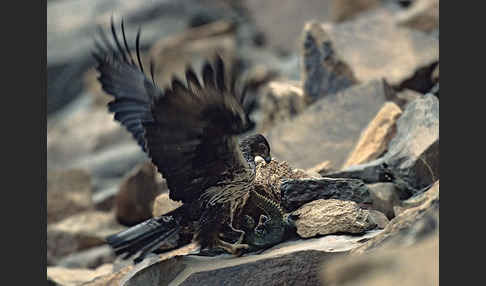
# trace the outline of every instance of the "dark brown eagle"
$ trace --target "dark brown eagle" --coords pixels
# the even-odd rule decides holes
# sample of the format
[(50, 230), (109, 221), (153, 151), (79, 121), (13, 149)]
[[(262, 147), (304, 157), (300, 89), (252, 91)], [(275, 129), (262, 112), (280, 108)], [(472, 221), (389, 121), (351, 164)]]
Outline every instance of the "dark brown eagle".
[[(114, 118), (127, 128), (167, 181), (171, 199), (184, 202), (181, 207), (162, 217), (151, 219), (107, 238), (107, 242), (114, 248), (117, 254), (126, 253), (126, 258), (139, 252), (138, 261), (168, 240), (185, 232), (192, 232), (202, 248), (214, 249), (218, 247), (234, 254), (249, 246), (242, 243), (245, 231), (234, 228), (233, 219), (239, 215), (252, 190), (255, 173), (255, 156), (261, 156), (267, 162), (271, 161), (269, 144), (263, 136), (258, 134), (239, 140), (238, 136), (247, 131), (248, 119), (242, 104), (245, 97), (244, 88), (239, 88), (235, 72), (227, 74), (221, 57), (216, 56), (213, 63), (206, 61), (202, 68), (202, 83), (191, 67), (186, 68), (186, 85), (174, 76), (169, 88), (160, 89), (153, 79), (153, 61), (150, 66), (151, 80), (145, 75), (140, 55), (140, 28), (136, 38), (136, 63), (128, 46), (122, 20), (121, 25), (123, 45), (111, 20), (111, 29), (113, 40), (109, 40), (102, 30), (93, 55), (97, 62), (98, 79), (104, 91), (115, 98), (108, 105), (109, 111), (114, 113)], [(233, 244), (220, 238), (223, 229), (230, 229), (240, 237)]]

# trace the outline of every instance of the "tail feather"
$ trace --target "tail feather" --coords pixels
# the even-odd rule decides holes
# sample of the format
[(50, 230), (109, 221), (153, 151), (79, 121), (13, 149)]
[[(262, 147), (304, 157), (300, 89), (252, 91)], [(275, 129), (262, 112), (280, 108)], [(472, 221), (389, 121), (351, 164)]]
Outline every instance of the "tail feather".
[(148, 220), (116, 234), (107, 237), (106, 241), (114, 250), (116, 255), (125, 254), (123, 259), (126, 259), (141, 251), (142, 253), (136, 260), (135, 262), (141, 261), (145, 255), (161, 246), (180, 231), (179, 225), (172, 216), (162, 216), (157, 218), (152, 218)]

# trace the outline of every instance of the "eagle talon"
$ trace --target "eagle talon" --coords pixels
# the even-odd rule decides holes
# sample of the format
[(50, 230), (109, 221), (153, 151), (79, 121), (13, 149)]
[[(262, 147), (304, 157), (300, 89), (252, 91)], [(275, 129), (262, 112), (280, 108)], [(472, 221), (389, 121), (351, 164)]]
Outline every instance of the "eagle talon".
[(224, 241), (220, 239), (217, 239), (215, 245), (217, 247), (221, 248), (227, 252), (232, 254), (236, 256), (239, 256), (243, 253), (241, 251), (244, 249), (249, 249), (249, 246), (250, 245), (237, 242), (232, 244)]

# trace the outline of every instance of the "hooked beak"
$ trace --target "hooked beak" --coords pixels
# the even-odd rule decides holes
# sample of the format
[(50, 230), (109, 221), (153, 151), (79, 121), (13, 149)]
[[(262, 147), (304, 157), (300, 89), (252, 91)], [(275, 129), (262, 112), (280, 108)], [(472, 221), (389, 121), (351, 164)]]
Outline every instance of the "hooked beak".
[(272, 159), (270, 155), (264, 158), (264, 159), (267, 164), (271, 162)]

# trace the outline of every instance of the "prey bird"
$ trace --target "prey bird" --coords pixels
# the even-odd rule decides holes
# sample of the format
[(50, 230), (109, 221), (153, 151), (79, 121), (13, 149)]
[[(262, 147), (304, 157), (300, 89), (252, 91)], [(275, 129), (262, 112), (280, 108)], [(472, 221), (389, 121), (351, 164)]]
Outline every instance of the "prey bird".
[[(103, 90), (114, 98), (108, 105), (108, 110), (114, 114), (114, 119), (126, 127), (166, 180), (170, 199), (184, 203), (179, 208), (163, 216), (150, 219), (119, 233), (110, 236), (106, 239), (117, 255), (124, 253), (126, 258), (138, 253), (137, 262), (169, 240), (188, 233), (194, 233), (192, 238), (200, 244), (201, 249), (221, 249), (236, 255), (249, 246), (243, 242), (246, 231), (234, 227), (234, 218), (240, 216), (244, 206), (254, 188), (255, 168), (255, 157), (260, 155), (267, 163), (271, 161), (269, 142), (259, 133), (239, 140), (239, 136), (248, 129), (248, 116), (244, 110), (245, 89), (238, 86), (236, 73), (227, 73), (223, 59), (216, 54), (214, 61), (205, 61), (202, 67), (201, 82), (192, 67), (188, 66), (185, 72), (186, 84), (174, 76), (169, 87), (161, 88), (155, 83), (153, 60), (150, 65), (151, 80), (145, 73), (140, 54), (140, 28), (136, 37), (136, 62), (127, 42), (123, 21), (121, 23), (122, 39), (118, 35), (112, 20), (111, 24), (112, 40), (100, 28), (100, 40), (96, 40), (93, 55), (97, 63), (98, 78)], [(222, 233), (229, 230), (236, 235), (236, 241), (224, 241)]]

